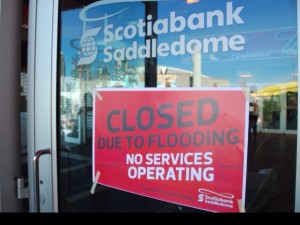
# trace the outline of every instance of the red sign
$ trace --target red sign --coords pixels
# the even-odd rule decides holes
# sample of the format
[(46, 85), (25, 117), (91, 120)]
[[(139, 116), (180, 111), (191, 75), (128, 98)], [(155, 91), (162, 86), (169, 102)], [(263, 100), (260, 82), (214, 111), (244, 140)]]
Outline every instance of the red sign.
[(211, 89), (148, 89), (102, 89), (96, 91), (94, 101), (93, 168), (93, 178), (99, 170), (101, 174), (98, 183), (125, 191), (164, 201), (215, 212), (236, 212), (240, 211), (238, 202), (245, 202), (245, 191), (247, 144), (248, 104), (242, 90), (217, 88)]

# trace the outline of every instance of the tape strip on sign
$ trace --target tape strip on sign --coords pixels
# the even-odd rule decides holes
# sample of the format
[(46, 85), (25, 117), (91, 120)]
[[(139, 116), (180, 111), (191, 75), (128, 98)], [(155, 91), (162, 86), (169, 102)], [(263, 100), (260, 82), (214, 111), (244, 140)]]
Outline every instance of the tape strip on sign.
[(98, 100), (102, 101), (103, 99), (102, 95), (98, 92), (96, 90), (96, 85), (94, 83), (90, 83), (88, 84), (92, 90), (92, 92), (95, 92), (95, 94), (98, 99)]
[(97, 171), (94, 181), (94, 183), (93, 184), (90, 192), (92, 193), (90, 194), (94, 194), (95, 189), (99, 179), (101, 173), (99, 172), (101, 171)]
[(96, 93), (95, 94), (98, 99), (98, 100), (102, 101), (103, 98), (100, 93), (96, 91)]
[(239, 209), (241, 213), (244, 213), (245, 211), (245, 209), (242, 199), (238, 199), (237, 202), (238, 200)]

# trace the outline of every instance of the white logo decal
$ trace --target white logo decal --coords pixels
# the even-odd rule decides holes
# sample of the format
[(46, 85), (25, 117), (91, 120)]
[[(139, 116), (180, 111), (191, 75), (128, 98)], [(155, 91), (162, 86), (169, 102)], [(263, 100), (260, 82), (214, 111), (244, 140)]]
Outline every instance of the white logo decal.
[[(83, 8), (78, 16), (83, 22), (85, 28), (87, 22), (92, 22), (104, 20), (103, 31), (103, 42), (96, 41), (91, 36), (97, 35), (101, 28), (97, 28), (85, 31), (81, 39), (81, 47), (84, 58), (80, 59), (78, 65), (89, 64), (93, 62), (97, 56), (97, 45), (103, 45), (103, 62), (130, 60), (160, 57), (167, 57), (171, 55), (175, 56), (189, 54), (193, 54), (201, 52), (205, 53), (222, 51), (226, 52), (230, 50), (237, 51), (242, 51), (246, 42), (245, 37), (239, 34), (234, 34), (229, 36), (209, 37), (197, 38), (193, 39), (186, 37), (185, 30), (187, 27), (191, 30), (199, 30), (209, 28), (209, 29), (218, 24), (218, 27), (226, 26), (230, 26), (234, 24), (245, 24), (244, 20), (240, 15), (245, 6), (233, 6), (233, 2), (226, 2), (226, 9), (217, 9), (213, 11), (196, 12), (186, 16), (181, 15), (174, 11), (170, 11), (169, 15), (164, 18), (154, 19), (153, 15), (149, 14), (142, 18), (137, 18), (136, 23), (132, 23), (120, 26), (116, 24), (107, 24), (107, 19), (122, 13), (131, 7), (121, 8), (110, 14), (104, 14), (100, 11), (101, 15), (96, 16), (88, 12), (100, 6), (116, 3), (135, 2), (140, 2), (140, 0), (108, 0), (104, 1), (97, 1)], [(159, 42), (156, 37), (147, 39), (146, 37), (152, 37), (154, 33), (158, 36), (162, 34), (170, 34), (173, 33), (178, 33), (178, 38), (171, 42)], [(123, 40), (131, 40), (131, 44), (122, 45), (121, 47), (110, 42), (116, 41), (124, 44)], [(142, 37), (146, 40), (144, 44), (134, 38)], [(215, 24), (211, 15), (218, 15), (218, 20)], [(144, 0), (147, 2), (170, 1), (172, 0)]]
[(90, 64), (96, 59), (97, 53), (97, 46), (96, 42), (92, 36), (94, 36), (98, 34), (101, 29), (101, 27), (97, 27), (99, 28), (96, 28), (85, 31), (81, 38), (80, 44), (81, 46), (81, 50), (84, 57), (79, 60), (77, 64), (77, 65), (81, 65)]

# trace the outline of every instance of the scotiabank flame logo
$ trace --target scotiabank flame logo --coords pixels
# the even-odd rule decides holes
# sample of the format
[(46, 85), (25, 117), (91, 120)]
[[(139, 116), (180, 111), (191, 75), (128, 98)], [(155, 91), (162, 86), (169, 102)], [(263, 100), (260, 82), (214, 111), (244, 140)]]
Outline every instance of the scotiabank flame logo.
[(101, 29), (101, 27), (97, 27), (99, 28), (96, 28), (85, 31), (81, 38), (81, 42), (80, 43), (83, 56), (78, 62), (77, 65), (83, 65), (90, 64), (96, 59), (97, 55), (97, 45), (95, 39), (92, 37), (98, 34)]
[(204, 200), (204, 194), (199, 194), (198, 196), (198, 200), (199, 202), (203, 202)]

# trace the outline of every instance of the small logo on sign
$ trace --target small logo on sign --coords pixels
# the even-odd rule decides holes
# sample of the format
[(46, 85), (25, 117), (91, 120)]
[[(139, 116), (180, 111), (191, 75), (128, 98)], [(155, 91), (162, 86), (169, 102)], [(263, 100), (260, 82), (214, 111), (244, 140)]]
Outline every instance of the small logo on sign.
[(229, 193), (220, 193), (214, 192), (210, 190), (204, 189), (198, 189), (199, 192), (197, 201), (203, 203), (220, 206), (223, 207), (229, 208), (233, 208), (233, 201), (234, 195)]

